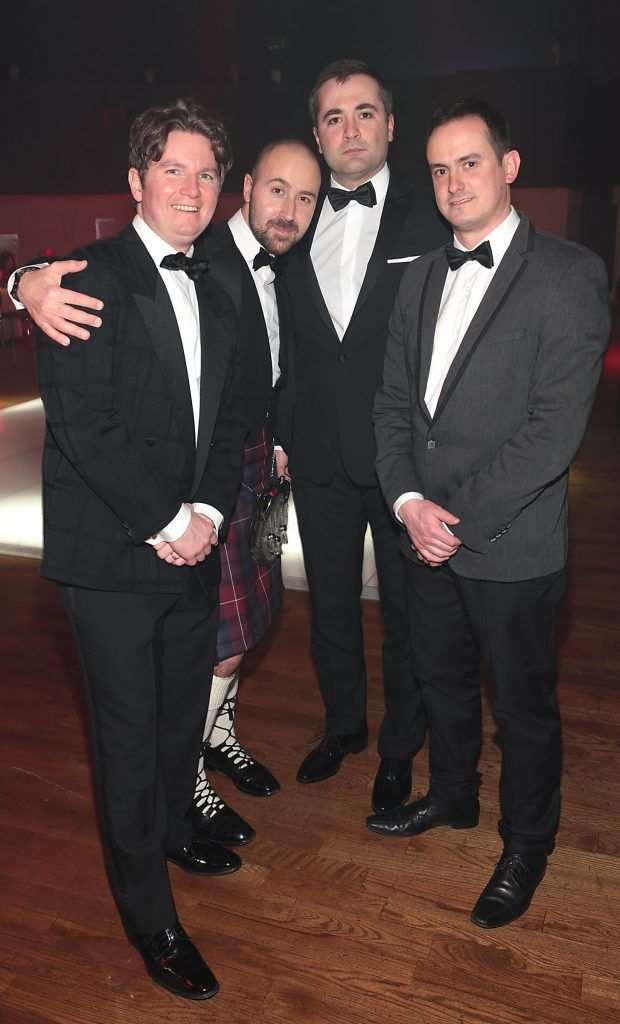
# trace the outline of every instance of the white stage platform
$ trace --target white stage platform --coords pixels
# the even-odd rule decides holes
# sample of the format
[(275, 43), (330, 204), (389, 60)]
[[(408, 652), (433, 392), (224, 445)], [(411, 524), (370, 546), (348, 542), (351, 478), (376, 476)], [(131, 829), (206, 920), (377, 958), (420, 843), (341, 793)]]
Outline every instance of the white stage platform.
[[(0, 410), (0, 553), (39, 558), (42, 550), (41, 480), (40, 468), (44, 429), (44, 417), (42, 403), (38, 399)], [(285, 585), (292, 589), (307, 589), (306, 579), (294, 505), (291, 500), (288, 535), (289, 539), (282, 562)], [(368, 531), (365, 542), (362, 596), (374, 599), (378, 597), (377, 584), (371, 539)]]

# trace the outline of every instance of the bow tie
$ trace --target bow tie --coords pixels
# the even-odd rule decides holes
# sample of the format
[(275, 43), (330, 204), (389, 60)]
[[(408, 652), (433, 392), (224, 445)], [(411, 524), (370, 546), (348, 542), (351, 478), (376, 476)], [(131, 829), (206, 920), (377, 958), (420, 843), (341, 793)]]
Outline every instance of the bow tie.
[(276, 256), (269, 254), (262, 246), (253, 259), (252, 265), (254, 272), (266, 266), (270, 267), (276, 273)]
[(452, 271), (458, 270), (462, 265), (468, 261), (476, 261), (488, 268), (492, 268), (494, 264), (491, 246), (488, 241), (484, 241), (475, 249), (471, 251), (462, 250), (452, 245), (445, 246), (445, 253), (449, 266)]
[(353, 200), (357, 201), (359, 204), (370, 208), (377, 203), (375, 191), (372, 182), (366, 182), (352, 191), (348, 191), (333, 187), (330, 187), (327, 192), (327, 196), (332, 207), (336, 212), (344, 208), (347, 204)]
[(195, 282), (200, 276), (208, 271), (209, 261), (205, 259), (198, 259), (189, 257), (182, 252), (166, 255), (162, 260), (160, 266), (163, 268), (171, 270), (183, 270)]

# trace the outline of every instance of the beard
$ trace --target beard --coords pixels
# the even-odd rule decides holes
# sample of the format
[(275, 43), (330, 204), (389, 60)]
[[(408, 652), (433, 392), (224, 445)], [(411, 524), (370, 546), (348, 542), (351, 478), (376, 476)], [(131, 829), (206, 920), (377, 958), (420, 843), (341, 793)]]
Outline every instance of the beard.
[[(282, 218), (273, 218), (263, 225), (258, 224), (252, 217), (252, 211), (250, 208), (249, 223), (253, 234), (262, 247), (269, 253), (273, 255), (281, 255), (287, 252), (296, 244), (299, 228), (295, 221), (289, 221)], [(275, 231), (286, 231), (288, 236), (284, 238), (276, 234)]]

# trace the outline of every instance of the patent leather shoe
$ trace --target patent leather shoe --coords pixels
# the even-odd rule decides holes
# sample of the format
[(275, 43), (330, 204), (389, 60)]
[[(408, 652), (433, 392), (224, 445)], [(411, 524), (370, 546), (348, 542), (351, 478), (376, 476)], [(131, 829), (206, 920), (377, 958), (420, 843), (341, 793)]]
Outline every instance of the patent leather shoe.
[(230, 874), (238, 870), (242, 864), (241, 858), (234, 852), (207, 839), (194, 835), (191, 844), (187, 846), (167, 851), (166, 858), (190, 874), (212, 877)]
[(308, 754), (298, 769), (296, 778), (299, 783), (308, 784), (324, 780), (338, 773), (344, 757), (348, 754), (355, 754), (364, 750), (368, 745), (368, 734), (366, 730), (355, 734), (338, 735), (327, 733), (319, 745)]
[(199, 782), (190, 814), (192, 818), (195, 833), (201, 838), (227, 846), (245, 845), (255, 838), (255, 829), (221, 799), (210, 784), (208, 779), (204, 778)]
[(438, 803), (428, 794), (409, 804), (392, 811), (368, 817), (366, 823), (370, 830), (384, 836), (397, 837), (409, 837), (419, 835), (430, 829), (440, 826), (449, 826), (456, 829), (467, 829), (477, 827), (479, 820), (479, 802), (477, 798), (451, 803)]
[(488, 929), (501, 927), (511, 923), (521, 916), (529, 907), (535, 891), (545, 874), (547, 863), (547, 857), (545, 853), (528, 854), (524, 853), (514, 853), (502, 857), (498, 863), (489, 882), (476, 903), (471, 915), (472, 922), (477, 926)]
[(380, 813), (394, 810), (402, 806), (411, 794), (412, 784), (412, 758), (404, 759), (390, 757), (382, 757), (376, 776), (372, 793), (372, 806), (375, 812)]
[(240, 791), (253, 796), (268, 796), (276, 794), (281, 789), (278, 781), (266, 766), (257, 761), (236, 740), (232, 743), (226, 742), (219, 746), (212, 747), (208, 742), (203, 745), (202, 754), (205, 771), (218, 771), (227, 776)]
[(214, 976), (198, 950), (188, 937), (181, 925), (177, 923), (174, 927), (152, 934), (132, 933), (131, 938), (144, 960), (147, 972), (153, 981), (173, 994), (192, 1000), (204, 1000), (212, 997), (218, 992), (219, 986)]

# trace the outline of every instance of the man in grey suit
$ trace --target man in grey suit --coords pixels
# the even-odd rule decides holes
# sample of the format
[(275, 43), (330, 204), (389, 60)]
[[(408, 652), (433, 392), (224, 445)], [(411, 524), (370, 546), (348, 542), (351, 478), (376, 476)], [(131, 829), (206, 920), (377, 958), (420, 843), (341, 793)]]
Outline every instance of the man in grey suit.
[(510, 186), (519, 173), (520, 155), (511, 147), (508, 124), (498, 112), (479, 100), (460, 99), (436, 112), (429, 132), (427, 152), (438, 207), (454, 228), (454, 243), (418, 259), (404, 276), (391, 321), (382, 386), (375, 403), (379, 477), (387, 500), (402, 523), (414, 670), (420, 682), (430, 730), (430, 789), (426, 796), (396, 811), (368, 818), (369, 829), (386, 836), (413, 836), (439, 825), (470, 829), (478, 824), (480, 775), (476, 770), (482, 741), (479, 666), (481, 653), (493, 681), (493, 712), (502, 751), (499, 830), (504, 844), (502, 857), (470, 916), (475, 925), (490, 928), (508, 924), (527, 910), (553, 847), (560, 809), (561, 727), (555, 688), (554, 632), (556, 612), (564, 593), (567, 544), (567, 487), (569, 466), (583, 438), (609, 335), (607, 276), (601, 259), (579, 246), (539, 232), (510, 206)]

